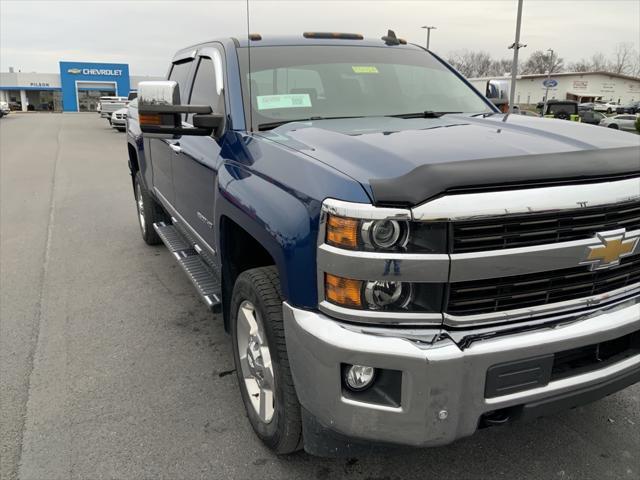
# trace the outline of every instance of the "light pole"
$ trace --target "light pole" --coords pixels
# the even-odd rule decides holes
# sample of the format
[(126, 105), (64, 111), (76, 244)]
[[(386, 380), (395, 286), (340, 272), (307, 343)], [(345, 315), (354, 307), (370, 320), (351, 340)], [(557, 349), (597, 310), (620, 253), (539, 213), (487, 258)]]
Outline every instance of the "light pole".
[(542, 115), (546, 114), (546, 110), (548, 101), (548, 96), (550, 85), (551, 76), (553, 65), (553, 57), (554, 53), (553, 49), (549, 49), (546, 51), (550, 53), (550, 57), (549, 66), (547, 72), (546, 89), (544, 100), (543, 110), (542, 111)]
[(515, 42), (508, 49), (514, 49), (511, 77), (511, 83), (509, 105), (509, 113), (513, 113), (514, 109), (515, 92), (518, 62), (518, 53), (520, 48), (526, 47), (526, 45), (520, 43), (520, 36), (522, 13), (523, 0), (518, 0), (517, 20), (516, 27)]
[(427, 31), (427, 34), (426, 47), (428, 51), (430, 44), (430, 33), (432, 29), (437, 29), (437, 27), (433, 26), (423, 26), (420, 28), (428, 30)]

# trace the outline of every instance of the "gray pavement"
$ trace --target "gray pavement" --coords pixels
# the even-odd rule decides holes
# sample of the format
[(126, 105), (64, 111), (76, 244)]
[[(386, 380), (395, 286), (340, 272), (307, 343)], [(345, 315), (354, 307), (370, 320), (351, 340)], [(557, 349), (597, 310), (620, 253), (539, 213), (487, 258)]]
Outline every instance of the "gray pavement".
[(4, 479), (218, 479), (324, 479), (343, 478), (368, 480), (505, 478), (515, 479), (640, 479), (640, 384), (594, 404), (530, 423), (484, 430), (473, 437), (439, 449), (410, 450), (369, 457), (337, 460), (315, 458), (302, 453), (279, 458), (261, 445), (246, 421), (233, 370), (230, 343), (219, 318), (211, 315), (195, 295), (190, 284), (163, 247), (147, 247), (139, 236), (126, 161), (125, 137), (94, 114), (14, 114), (0, 120), (0, 478)]

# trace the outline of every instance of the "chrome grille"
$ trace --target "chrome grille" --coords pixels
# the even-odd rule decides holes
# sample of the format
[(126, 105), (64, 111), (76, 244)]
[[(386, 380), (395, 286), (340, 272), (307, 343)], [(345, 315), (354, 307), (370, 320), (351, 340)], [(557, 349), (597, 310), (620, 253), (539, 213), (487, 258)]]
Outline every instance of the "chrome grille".
[(463, 221), (452, 222), (453, 243), (452, 241), (452, 253), (463, 253), (550, 244), (588, 238), (592, 237), (598, 232), (623, 228), (630, 230), (640, 229), (640, 200), (597, 207), (589, 207), (548, 213), (528, 214)]
[(640, 283), (640, 254), (623, 258), (618, 266), (602, 270), (590, 271), (587, 266), (508, 277), (451, 283), (445, 312), (454, 315), (477, 315), (543, 305), (592, 296)]

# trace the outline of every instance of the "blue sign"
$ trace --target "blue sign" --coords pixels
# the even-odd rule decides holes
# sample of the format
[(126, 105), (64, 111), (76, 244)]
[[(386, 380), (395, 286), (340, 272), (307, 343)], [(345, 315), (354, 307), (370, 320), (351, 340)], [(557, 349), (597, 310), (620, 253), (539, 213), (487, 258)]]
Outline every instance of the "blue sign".
[(556, 87), (558, 85), (558, 81), (554, 79), (546, 79), (542, 82), (545, 87), (552, 88)]
[(62, 93), (63, 107), (64, 111), (78, 111), (78, 92), (85, 90), (99, 90), (112, 92), (112, 95), (119, 96), (128, 96), (130, 88), (129, 69), (127, 64), (85, 63), (87, 62), (59, 62)]

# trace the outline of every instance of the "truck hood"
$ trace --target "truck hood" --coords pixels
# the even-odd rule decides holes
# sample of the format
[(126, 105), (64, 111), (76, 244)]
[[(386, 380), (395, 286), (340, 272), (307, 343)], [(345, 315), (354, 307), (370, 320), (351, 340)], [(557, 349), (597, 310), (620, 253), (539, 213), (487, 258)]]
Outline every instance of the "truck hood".
[[(482, 179), (491, 177), (486, 160), (492, 159), (491, 169), (511, 170), (520, 164), (509, 159), (526, 157), (532, 163), (531, 155), (537, 155), (536, 164), (557, 154), (605, 149), (630, 150), (638, 149), (636, 171), (640, 171), (640, 136), (610, 129), (567, 121), (514, 115), (495, 114), (487, 116), (450, 115), (434, 119), (406, 119), (383, 117), (293, 122), (260, 135), (299, 151), (333, 167), (360, 182), (372, 197), (381, 200), (374, 189), (383, 181), (404, 177), (418, 171), (435, 173), (434, 167), (442, 173), (448, 168), (459, 171), (462, 166), (468, 171), (477, 170), (484, 172), (475, 183), (488, 183)], [(388, 190), (383, 203), (413, 203), (405, 198), (396, 200)], [(450, 182), (441, 187), (445, 190), (457, 186)], [(564, 171), (557, 176), (566, 177), (570, 172)], [(432, 189), (424, 194), (432, 195), (436, 192)], [(504, 159), (497, 165), (493, 159)], [(628, 170), (628, 159), (624, 168)]]

